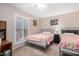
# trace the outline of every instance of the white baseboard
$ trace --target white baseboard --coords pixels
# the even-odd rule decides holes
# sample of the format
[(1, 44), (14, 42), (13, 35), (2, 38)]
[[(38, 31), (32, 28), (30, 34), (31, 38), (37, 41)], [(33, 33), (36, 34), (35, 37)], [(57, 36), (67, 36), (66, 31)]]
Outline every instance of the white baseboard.
[(12, 50), (14, 50), (21, 47), (25, 45), (25, 43), (20, 43), (22, 44), (13, 45)]

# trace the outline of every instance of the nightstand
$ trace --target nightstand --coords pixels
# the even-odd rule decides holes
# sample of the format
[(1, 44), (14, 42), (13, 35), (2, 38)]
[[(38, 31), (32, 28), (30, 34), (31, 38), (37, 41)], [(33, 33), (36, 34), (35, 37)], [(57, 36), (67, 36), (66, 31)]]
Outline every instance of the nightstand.
[(58, 34), (54, 34), (54, 43), (59, 44), (60, 42), (60, 35)]

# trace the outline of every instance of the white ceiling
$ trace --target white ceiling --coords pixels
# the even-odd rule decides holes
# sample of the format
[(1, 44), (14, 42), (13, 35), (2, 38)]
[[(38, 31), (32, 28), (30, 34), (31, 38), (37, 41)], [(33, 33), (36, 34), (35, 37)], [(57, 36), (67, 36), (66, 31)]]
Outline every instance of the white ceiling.
[(78, 11), (79, 9), (79, 3), (49, 3), (45, 4), (47, 5), (47, 8), (43, 9), (45, 8), (41, 9), (38, 8), (38, 10), (35, 6), (34, 7), (32, 3), (10, 3), (10, 5), (15, 7), (30, 14), (34, 16), (39, 17), (39, 18), (52, 16), (61, 14), (66, 13), (73, 12), (74, 11)]

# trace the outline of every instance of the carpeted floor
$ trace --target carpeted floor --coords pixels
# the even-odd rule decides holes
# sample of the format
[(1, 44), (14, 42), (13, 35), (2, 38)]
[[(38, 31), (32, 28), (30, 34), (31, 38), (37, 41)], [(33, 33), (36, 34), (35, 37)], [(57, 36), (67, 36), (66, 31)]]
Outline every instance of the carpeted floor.
[(49, 47), (46, 51), (43, 51), (39, 49), (34, 48), (30, 46), (24, 46), (17, 49), (13, 51), (13, 56), (59, 56), (59, 49), (56, 44), (53, 44), (50, 46)]

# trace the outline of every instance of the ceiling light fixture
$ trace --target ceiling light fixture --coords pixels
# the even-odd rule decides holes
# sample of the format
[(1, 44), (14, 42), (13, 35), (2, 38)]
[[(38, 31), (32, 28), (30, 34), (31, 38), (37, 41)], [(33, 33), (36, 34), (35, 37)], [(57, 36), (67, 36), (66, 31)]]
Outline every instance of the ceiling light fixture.
[(31, 5), (38, 9), (46, 9), (47, 8), (47, 4), (45, 3), (32, 3)]

